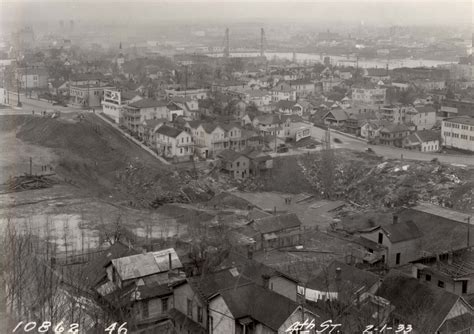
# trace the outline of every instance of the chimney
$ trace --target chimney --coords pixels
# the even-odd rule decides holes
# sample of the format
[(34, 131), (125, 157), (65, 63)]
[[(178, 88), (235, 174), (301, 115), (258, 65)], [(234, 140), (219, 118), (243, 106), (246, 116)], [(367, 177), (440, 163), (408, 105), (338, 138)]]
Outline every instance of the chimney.
[(398, 222), (398, 215), (393, 215), (393, 224), (397, 224)]
[(340, 267), (337, 267), (336, 270), (336, 281), (340, 281), (341, 279), (341, 273), (342, 271)]
[(453, 261), (453, 254), (454, 253), (450, 252), (448, 254), (448, 264), (449, 264), (451, 265)]
[(170, 253), (168, 254), (169, 266), (169, 270), (172, 270), (172, 254)]

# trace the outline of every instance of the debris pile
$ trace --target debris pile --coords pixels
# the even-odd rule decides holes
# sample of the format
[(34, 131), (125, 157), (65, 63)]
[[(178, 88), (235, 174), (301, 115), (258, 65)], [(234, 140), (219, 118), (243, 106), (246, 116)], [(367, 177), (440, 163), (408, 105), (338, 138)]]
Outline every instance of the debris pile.
[(10, 178), (6, 185), (6, 190), (9, 192), (14, 192), (28, 190), (40, 189), (44, 188), (48, 188), (57, 183), (45, 175), (35, 175), (25, 174), (17, 177)]
[[(396, 207), (413, 204), (420, 200), (447, 207), (462, 209), (471, 208), (474, 183), (474, 170), (444, 165), (434, 162), (409, 162), (396, 160), (384, 161), (350, 160), (336, 155), (333, 186), (333, 194), (335, 199), (344, 199), (357, 206), (378, 208), (383, 207)], [(302, 158), (299, 162), (303, 173), (308, 181), (318, 190), (322, 189), (321, 168), (322, 164), (320, 159), (306, 159)]]

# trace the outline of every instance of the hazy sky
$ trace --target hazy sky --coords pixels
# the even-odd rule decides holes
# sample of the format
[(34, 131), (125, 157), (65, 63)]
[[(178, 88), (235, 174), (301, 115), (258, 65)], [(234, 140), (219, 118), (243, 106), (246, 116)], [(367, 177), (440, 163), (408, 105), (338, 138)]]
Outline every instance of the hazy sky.
[(331, 21), (353, 23), (363, 21), (367, 24), (400, 25), (450, 25), (459, 24), (468, 26), (472, 25), (473, 11), (472, 1), (452, 0), (448, 1), (410, 0), (386, 1), (382, 0), (362, 1), (351, 0), (337, 1), (322, 1), (318, 0), (308, 1), (251, 1), (247, 0), (237, 1), (216, 0), (198, 1), (165, 1), (143, 0), (139, 1), (87, 0), (30, 0), (0, 0), (1, 21), (8, 22), (14, 20), (21, 24), (48, 21), (56, 22), (62, 19), (66, 21), (71, 19), (84, 22), (88, 20), (105, 23), (132, 23), (166, 22), (172, 20), (191, 23), (211, 20), (221, 21), (263, 19), (330, 23)]

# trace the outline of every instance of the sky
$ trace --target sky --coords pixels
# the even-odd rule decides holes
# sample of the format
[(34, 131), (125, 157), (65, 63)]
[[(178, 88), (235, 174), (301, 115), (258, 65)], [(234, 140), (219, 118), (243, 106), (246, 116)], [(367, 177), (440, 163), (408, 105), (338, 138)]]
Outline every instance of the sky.
[(23, 24), (45, 21), (72, 20), (85, 22), (90, 21), (106, 23), (139, 23), (160, 22), (164, 23), (172, 21), (189, 23), (215, 21), (241, 21), (258, 19), (280, 21), (320, 22), (327, 23), (334, 22), (338, 23), (342, 22), (353, 23), (362, 21), (367, 24), (380, 25), (462, 25), (471, 26), (474, 14), (472, 1), (460, 0), (441, 1), (421, 0), (368, 0), (364, 1), (350, 0), (336, 1), (320, 0), (306, 1), (290, 0), (258, 1), (242, 0), (238, 1), (224, 0), (180, 0), (168, 1), (146, 0), (134, 1), (95, 0), (1, 0), (0, 5), (1, 19), (6, 22), (14, 21)]

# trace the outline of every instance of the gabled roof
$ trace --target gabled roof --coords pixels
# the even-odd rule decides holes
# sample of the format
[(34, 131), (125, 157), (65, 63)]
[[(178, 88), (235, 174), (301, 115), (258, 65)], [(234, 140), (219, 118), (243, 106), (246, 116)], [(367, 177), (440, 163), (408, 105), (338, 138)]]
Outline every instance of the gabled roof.
[(338, 121), (343, 121), (348, 119), (349, 118), (347, 114), (344, 110), (340, 109), (334, 109), (336, 110), (332, 110), (327, 113), (326, 114), (323, 118), (325, 119), (326, 118), (330, 115), (335, 119)]
[(223, 160), (228, 162), (232, 162), (236, 160), (242, 156), (244, 156), (242, 153), (234, 151), (235, 150), (226, 149), (217, 154), (217, 157)]
[(277, 331), (291, 315), (296, 311), (299, 306), (297, 303), (281, 295), (260, 286), (253, 284), (238, 287), (234, 289), (227, 290), (220, 293), (232, 315), (235, 319), (240, 319), (245, 317), (249, 317), (266, 326), (275, 331)]
[[(347, 287), (348, 293), (354, 292), (364, 287), (368, 290), (379, 281), (379, 276), (375, 274), (335, 260), (332, 262), (314, 278), (307, 282), (306, 287), (313, 290), (328, 292), (337, 291), (343, 284), (346, 289)], [(340, 276), (337, 278), (337, 269), (340, 269)]]
[(87, 81), (98, 80), (102, 80), (104, 79), (104, 75), (102, 73), (98, 72), (94, 73), (81, 73), (73, 74), (71, 80), (72, 81)]
[(291, 111), (292, 107), (297, 103), (294, 101), (293, 101), (279, 100), (276, 105), (277, 109), (285, 110), (290, 109)]
[(392, 224), (381, 226), (381, 229), (384, 231), (391, 242), (394, 243), (405, 241), (413, 239), (417, 239), (422, 237), (422, 234), (414, 222), (410, 221), (405, 222), (400, 222)]
[(156, 100), (148, 98), (145, 98), (132, 103), (127, 106), (129, 106), (135, 108), (139, 108), (139, 109), (143, 108), (162, 107), (166, 107), (168, 103), (167, 101), (161, 100)]
[(431, 141), (435, 141), (440, 139), (440, 134), (438, 131), (430, 130), (421, 130), (423, 131), (418, 131), (414, 133), (407, 137), (407, 138), (410, 142), (417, 143), (422, 143)]
[(242, 151), (241, 152), (241, 153), (249, 158), (249, 159), (257, 161), (263, 161), (270, 160), (273, 158), (269, 155), (264, 153), (263, 152), (252, 147), (249, 147)]
[(403, 132), (408, 132), (409, 130), (409, 129), (406, 125), (402, 124), (391, 124), (387, 125), (384, 125), (382, 129), (379, 131), (388, 133)]
[(132, 248), (127, 246), (120, 242), (116, 242), (106, 250), (102, 254), (96, 258), (92, 259), (87, 265), (84, 270), (84, 278), (85, 282), (89, 287), (93, 287), (102, 280), (106, 278), (106, 272), (105, 267), (111, 260), (119, 258), (126, 256), (133, 255), (139, 253)]
[(295, 213), (287, 213), (289, 214), (274, 215), (260, 219), (255, 221), (255, 228), (261, 233), (268, 233), (275, 232), (287, 229), (296, 228), (301, 226), (301, 222)]
[(405, 276), (399, 272), (392, 270), (384, 279), (381, 286), (376, 294), (388, 300), (395, 308), (393, 314), (398, 321), (411, 324), (413, 328), (422, 329), (422, 333), (436, 333), (443, 323), (446, 317), (460, 298), (460, 297), (446, 290), (427, 284), (421, 283), (415, 278)]
[(418, 106), (414, 107), (419, 113), (432, 112), (436, 112), (436, 109), (432, 106), (427, 105), (423, 106)]
[(173, 269), (178, 268), (182, 268), (182, 265), (176, 251), (172, 248), (167, 249), (154, 252), (150, 252), (143, 254), (139, 254), (110, 260), (122, 280), (125, 280), (139, 278), (155, 274), (168, 271), (170, 270), (169, 259), (169, 254), (171, 254), (171, 265)]
[(220, 270), (216, 272), (204, 274), (205, 275), (191, 277), (187, 279), (189, 283), (198, 294), (205, 300), (207, 300), (215, 294), (228, 289), (233, 289), (239, 286), (244, 285), (251, 283), (249, 279), (242, 277), (237, 268), (225, 268), (227, 269)]
[(146, 120), (141, 124), (148, 129), (153, 129), (158, 125), (163, 124), (169, 121), (165, 118), (160, 118), (156, 119)]
[(181, 130), (171, 127), (167, 125), (163, 125), (157, 129), (156, 133), (164, 135), (168, 137), (176, 138), (184, 130)]

